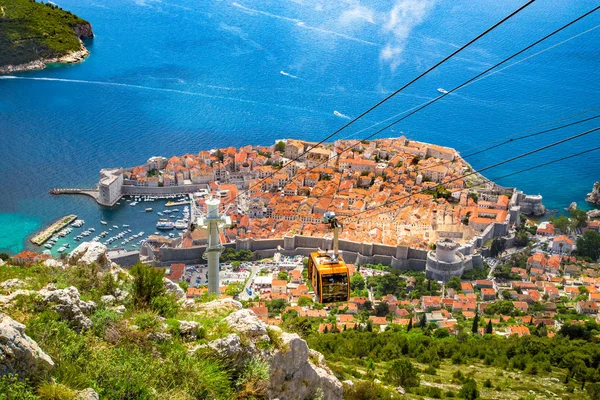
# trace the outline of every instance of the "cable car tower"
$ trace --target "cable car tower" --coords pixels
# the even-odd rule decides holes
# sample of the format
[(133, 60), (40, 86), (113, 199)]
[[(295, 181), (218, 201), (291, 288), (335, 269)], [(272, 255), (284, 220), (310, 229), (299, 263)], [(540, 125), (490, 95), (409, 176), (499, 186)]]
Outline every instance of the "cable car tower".
[(206, 216), (201, 214), (196, 220), (196, 228), (204, 229), (208, 231), (208, 245), (202, 257), (208, 261), (208, 285), (209, 293), (219, 294), (220, 281), (219, 277), (220, 255), (224, 249), (223, 245), (219, 241), (219, 237), (220, 229), (231, 226), (231, 218), (228, 216), (219, 216), (219, 210), (220, 200), (215, 198), (211, 198), (205, 201), (206, 207)]

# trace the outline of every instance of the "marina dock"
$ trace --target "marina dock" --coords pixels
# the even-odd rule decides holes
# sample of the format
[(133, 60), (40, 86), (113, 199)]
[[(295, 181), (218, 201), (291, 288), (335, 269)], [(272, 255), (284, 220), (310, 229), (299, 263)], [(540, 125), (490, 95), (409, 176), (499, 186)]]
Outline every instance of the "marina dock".
[(49, 239), (56, 233), (68, 225), (72, 222), (77, 219), (77, 215), (72, 214), (61, 218), (39, 233), (29, 240), (40, 247), (43, 244)]

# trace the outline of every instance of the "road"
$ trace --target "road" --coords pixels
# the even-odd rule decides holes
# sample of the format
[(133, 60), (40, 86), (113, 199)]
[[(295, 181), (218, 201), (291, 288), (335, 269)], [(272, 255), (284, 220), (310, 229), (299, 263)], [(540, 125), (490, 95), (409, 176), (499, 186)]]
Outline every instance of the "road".
[(247, 301), (251, 298), (248, 294), (247, 290), (253, 282), (254, 278), (259, 271), (261, 267), (257, 265), (252, 264), (251, 269), (250, 267), (251, 274), (244, 288), (240, 294), (239, 293), (238, 298), (241, 300)]

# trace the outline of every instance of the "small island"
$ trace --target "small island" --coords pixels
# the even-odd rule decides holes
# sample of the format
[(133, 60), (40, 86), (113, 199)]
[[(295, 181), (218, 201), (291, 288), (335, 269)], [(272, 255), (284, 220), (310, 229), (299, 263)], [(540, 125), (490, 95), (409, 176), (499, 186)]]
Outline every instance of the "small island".
[(93, 38), (91, 23), (51, 3), (41, 3), (34, 0), (0, 0), (0, 74), (43, 69), (47, 63), (75, 63), (83, 61), (89, 54), (88, 50), (83, 46), (82, 39)]

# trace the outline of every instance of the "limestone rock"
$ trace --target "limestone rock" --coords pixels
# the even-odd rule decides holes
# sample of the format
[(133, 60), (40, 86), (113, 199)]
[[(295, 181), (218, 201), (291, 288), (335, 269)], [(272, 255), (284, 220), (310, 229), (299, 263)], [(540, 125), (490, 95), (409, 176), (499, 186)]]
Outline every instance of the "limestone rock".
[(595, 209), (597, 210), (591, 210), (587, 212), (588, 217), (591, 218), (600, 218), (600, 209)]
[(194, 321), (179, 321), (179, 330), (181, 335), (184, 339), (191, 340), (195, 340), (197, 336), (197, 332), (200, 324)]
[(569, 211), (578, 209), (577, 208), (577, 204), (576, 202), (572, 202), (566, 210)]
[(15, 321), (6, 314), (0, 313), (0, 376), (7, 374), (17, 374), (21, 377), (34, 379), (39, 378), (54, 367), (54, 363), (50, 357), (42, 351), (38, 344), (24, 333), (26, 326)]
[(111, 295), (104, 295), (106, 296), (101, 296), (100, 300), (101, 302), (102, 303), (109, 306), (113, 305), (116, 301), (115, 297)]
[(235, 300), (231, 299), (220, 299), (205, 303), (196, 303), (192, 300), (190, 303), (186, 302), (184, 306), (195, 309), (195, 310), (200, 312), (219, 313), (241, 310), (243, 307), (241, 303)]
[(123, 315), (126, 311), (126, 307), (124, 305), (120, 305), (112, 308), (110, 309), (118, 314)]
[(77, 247), (69, 256), (69, 264), (74, 265), (79, 265), (88, 266), (95, 264), (104, 269), (110, 269), (110, 263), (106, 254), (107, 252), (107, 246), (98, 242), (84, 242)]
[(25, 282), (19, 279), (15, 278), (13, 278), (0, 283), (0, 288), (5, 290), (12, 291), (15, 289), (23, 287), (25, 284)]
[(400, 394), (404, 395), (405, 393), (405, 389), (403, 387), (399, 386), (394, 389)]
[(352, 387), (354, 386), (354, 382), (351, 380), (344, 380), (346, 381), (342, 381), (342, 384), (347, 386)]
[(44, 261), (44, 265), (47, 267), (53, 268), (64, 269), (64, 263), (59, 260), (52, 259), (48, 259)]
[(297, 334), (281, 333), (282, 347), (274, 353), (270, 362), (269, 397), (274, 398), (296, 400), (314, 397), (320, 395), (325, 400), (333, 400), (342, 399), (343, 387), (341, 383), (328, 369), (314, 365), (309, 359), (309, 350), (307, 344)]
[(185, 298), (185, 293), (181, 287), (177, 284), (166, 278), (162, 278), (164, 279), (165, 289), (170, 293), (174, 294), (178, 300), (184, 300)]
[(215, 340), (209, 343), (208, 348), (212, 349), (220, 358), (229, 360), (234, 365), (243, 366), (244, 360), (248, 359), (249, 355), (252, 351), (250, 349), (243, 346), (239, 337), (237, 334), (229, 334), (227, 337)]
[(65, 289), (56, 289), (53, 285), (49, 285), (43, 289), (39, 293), (44, 303), (50, 305), (64, 319), (70, 322), (75, 330), (79, 331), (91, 328), (92, 322), (86, 315), (91, 314), (96, 309), (96, 304), (91, 301), (87, 302), (81, 300), (77, 288), (72, 286)]
[(600, 206), (600, 182), (595, 182), (592, 192), (588, 193), (586, 197), (586, 201), (593, 204), (598, 205)]
[(167, 342), (172, 340), (172, 335), (164, 332), (152, 332), (148, 334), (147, 338), (150, 340), (158, 343), (162, 343)]
[(129, 296), (129, 292), (126, 291), (118, 288), (114, 290), (114, 296), (116, 300), (116, 301), (121, 302), (125, 301), (128, 296)]
[(95, 392), (92, 388), (88, 388), (83, 390), (77, 391), (74, 400), (99, 400), (99, 396), (97, 392)]
[(267, 332), (266, 325), (260, 321), (253, 311), (246, 309), (242, 309), (232, 313), (223, 320), (230, 326), (230, 328), (234, 331), (253, 341), (258, 340), (270, 340)]
[(19, 289), (12, 292), (8, 295), (2, 296), (0, 296), (0, 306), (8, 304), (18, 297), (19, 296), (29, 296), (29, 295), (37, 293), (36, 291), (30, 290), (23, 290)]
[(1, 259), (0, 260), (0, 267), (5, 265), (5, 261)]

